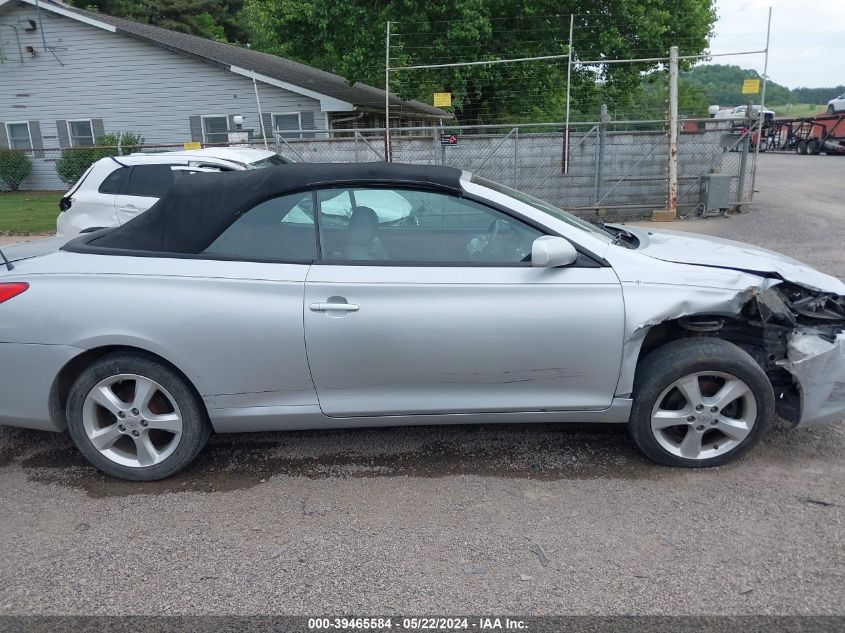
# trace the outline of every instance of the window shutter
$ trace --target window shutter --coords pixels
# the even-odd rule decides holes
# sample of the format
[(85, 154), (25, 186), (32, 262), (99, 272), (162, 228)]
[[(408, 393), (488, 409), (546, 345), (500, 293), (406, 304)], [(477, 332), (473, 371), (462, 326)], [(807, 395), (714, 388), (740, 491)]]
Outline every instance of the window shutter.
[(272, 117), (271, 113), (262, 113), (262, 121), (263, 125), (264, 135), (267, 139), (274, 139)]
[[(309, 110), (300, 112), (301, 130), (315, 130), (314, 112)], [(316, 136), (313, 134), (303, 133), (302, 136), (304, 138), (313, 138)]]
[(43, 150), (43, 141), (41, 133), (39, 121), (29, 121), (29, 129), (34, 151), (34, 157), (39, 158), (44, 158), (45, 154)]
[(56, 125), (60, 148), (66, 148), (70, 147), (70, 142), (67, 123), (66, 120), (57, 120)]
[(94, 139), (94, 144), (97, 145), (97, 139), (105, 135), (105, 132), (103, 119), (92, 119), (92, 128)]
[(10, 147), (9, 142), (7, 135), (6, 127), (5, 122), (0, 122), (0, 149), (7, 149)]
[(203, 142), (202, 123), (201, 116), (197, 115), (189, 116), (189, 125), (191, 140), (195, 142)]

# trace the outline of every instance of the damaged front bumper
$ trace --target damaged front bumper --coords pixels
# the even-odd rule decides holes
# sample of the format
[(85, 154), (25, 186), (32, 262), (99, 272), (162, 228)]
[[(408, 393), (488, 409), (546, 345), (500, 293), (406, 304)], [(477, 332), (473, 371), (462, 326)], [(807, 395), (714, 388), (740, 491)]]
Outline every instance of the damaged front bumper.
[(845, 332), (838, 332), (831, 342), (830, 336), (811, 328), (799, 328), (788, 337), (787, 350), (787, 358), (777, 363), (794, 377), (800, 396), (800, 412), (796, 419), (791, 420), (800, 427), (829, 423), (845, 418)]
[(769, 372), (775, 386), (778, 412), (781, 416), (800, 427), (827, 423), (845, 418), (845, 297), (831, 293), (826, 293), (786, 282), (765, 290), (755, 296), (755, 322), (762, 327), (767, 356), (762, 364), (788, 372), (791, 380), (779, 382), (774, 371)]

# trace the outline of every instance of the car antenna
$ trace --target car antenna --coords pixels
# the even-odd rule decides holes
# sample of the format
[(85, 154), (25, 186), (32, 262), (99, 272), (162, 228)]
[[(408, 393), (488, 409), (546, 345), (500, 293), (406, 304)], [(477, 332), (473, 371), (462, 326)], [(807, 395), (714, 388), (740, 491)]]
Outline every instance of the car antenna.
[(5, 264), (7, 268), (7, 270), (12, 271), (14, 268), (13, 264), (10, 262), (3, 252), (1, 248), (0, 251), (0, 256)]

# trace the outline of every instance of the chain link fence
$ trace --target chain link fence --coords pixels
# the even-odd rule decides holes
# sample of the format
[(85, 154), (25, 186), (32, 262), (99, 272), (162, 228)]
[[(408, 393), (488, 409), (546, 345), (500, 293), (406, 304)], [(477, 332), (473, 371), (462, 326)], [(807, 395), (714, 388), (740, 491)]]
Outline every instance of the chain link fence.
[[(582, 216), (650, 217), (652, 211), (666, 206), (668, 182), (668, 136), (665, 121), (605, 121), (571, 124), (568, 145), (563, 124), (546, 123), (505, 126), (444, 126), (391, 129), (391, 154), (394, 162), (449, 166), (469, 171), (528, 193)], [(750, 203), (753, 156), (748, 150), (747, 133), (738, 134), (735, 122), (711, 119), (688, 119), (683, 122), (678, 147), (679, 208), (684, 215), (699, 211), (702, 178), (708, 174), (720, 174), (731, 178), (730, 207)], [(385, 159), (385, 129), (367, 128), (344, 132), (317, 133), (321, 138), (302, 140), (285, 138), (281, 132), (276, 138), (276, 150), (297, 160), (312, 162), (362, 162)]]
[[(469, 171), (538, 197), (586, 218), (617, 218), (650, 217), (653, 210), (664, 208), (667, 202), (668, 138), (666, 121), (614, 121), (606, 119), (571, 124), (568, 142), (563, 123), (542, 123), (505, 126), (444, 126), (391, 128), (391, 154), (394, 162), (449, 166)], [(7, 172), (0, 161), (0, 232), (49, 232), (54, 226), (60, 197), (92, 161), (108, 155), (119, 156), (125, 152), (117, 147), (61, 149), (47, 148), (18, 152), (26, 157), (30, 167), (25, 177)], [(699, 212), (701, 183), (707, 174), (721, 174), (730, 178), (730, 207), (751, 202), (754, 158), (745, 128), (733, 121), (713, 119), (697, 120), (689, 119), (682, 122), (678, 152), (679, 211), (683, 216)], [(278, 131), (269, 147), (295, 161), (328, 163), (383, 161), (386, 148), (384, 127), (314, 132), (310, 138), (289, 138), (295, 131)], [(183, 151), (182, 143), (162, 143), (132, 148), (145, 153)], [(254, 139), (248, 146), (264, 149), (264, 139)]]

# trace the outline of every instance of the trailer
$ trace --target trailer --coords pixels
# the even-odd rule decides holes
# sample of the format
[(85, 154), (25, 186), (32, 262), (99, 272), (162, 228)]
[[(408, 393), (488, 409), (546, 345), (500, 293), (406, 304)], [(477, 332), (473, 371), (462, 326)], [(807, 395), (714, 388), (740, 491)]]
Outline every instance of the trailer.
[(845, 114), (823, 114), (812, 118), (790, 119), (776, 119), (763, 128), (763, 140), (761, 146), (761, 152), (766, 150), (773, 151), (793, 151), (799, 154), (807, 154), (814, 155), (822, 153), (829, 155), (840, 155), (845, 154)]
[(795, 148), (796, 153), (815, 155), (823, 152), (829, 155), (836, 154), (845, 154), (845, 114), (837, 115), (821, 115), (803, 123), (796, 132), (797, 142)]

